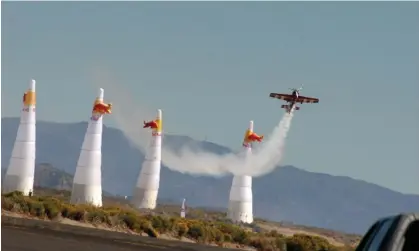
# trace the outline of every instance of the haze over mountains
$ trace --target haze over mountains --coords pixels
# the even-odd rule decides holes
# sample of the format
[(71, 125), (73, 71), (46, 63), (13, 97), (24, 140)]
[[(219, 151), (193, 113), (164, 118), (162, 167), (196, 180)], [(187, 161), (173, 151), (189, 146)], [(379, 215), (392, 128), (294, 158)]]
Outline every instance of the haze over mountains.
[[(254, 205), (255, 216), (277, 221), (290, 221), (299, 224), (321, 227), (355, 233), (363, 233), (373, 221), (380, 217), (395, 213), (410, 211), (417, 211), (419, 207), (419, 195), (407, 195), (376, 185), (347, 177), (342, 177), (305, 171), (291, 166), (283, 166), (268, 175), (254, 179), (253, 185)], [(122, 195), (131, 195), (140, 170), (144, 155), (133, 146), (119, 129), (105, 127), (103, 131), (102, 162), (102, 179), (103, 189), (110, 193)], [(161, 181), (159, 195), (160, 200), (180, 201), (185, 197), (189, 206), (201, 206), (225, 208), (228, 202), (228, 195), (231, 184), (231, 176), (218, 178), (193, 176), (172, 171), (163, 165), (161, 173)], [(54, 167), (64, 171), (70, 175), (74, 174), (76, 165), (87, 126), (87, 122), (73, 123), (61, 123), (37, 121), (37, 163), (49, 163)], [(2, 118), (2, 169), (7, 168), (19, 122), (19, 118)], [(163, 139), (163, 143), (171, 147), (175, 147), (187, 144), (219, 154), (233, 151), (227, 148), (210, 142), (198, 141), (186, 136), (166, 135)], [(64, 176), (68, 188), (68, 174), (60, 174)], [(51, 178), (37, 175), (45, 180)], [(56, 184), (50, 180), (48, 184)]]

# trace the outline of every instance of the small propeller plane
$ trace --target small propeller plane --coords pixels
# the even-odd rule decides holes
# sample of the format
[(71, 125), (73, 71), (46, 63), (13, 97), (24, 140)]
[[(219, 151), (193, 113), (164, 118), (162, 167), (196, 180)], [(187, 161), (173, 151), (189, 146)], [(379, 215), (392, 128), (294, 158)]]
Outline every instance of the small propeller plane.
[(302, 96), (301, 97), (300, 92), (303, 88), (303, 84), (299, 89), (294, 88), (290, 88), (291, 91), (292, 89), (292, 94), (290, 94), (270, 93), (270, 97), (278, 99), (285, 100), (288, 104), (283, 105), (280, 107), (285, 109), (287, 113), (291, 113), (291, 112), (295, 107), (295, 110), (300, 110), (300, 108), (295, 104), (300, 103), (300, 104), (307, 103), (318, 103), (320, 99), (316, 98)]

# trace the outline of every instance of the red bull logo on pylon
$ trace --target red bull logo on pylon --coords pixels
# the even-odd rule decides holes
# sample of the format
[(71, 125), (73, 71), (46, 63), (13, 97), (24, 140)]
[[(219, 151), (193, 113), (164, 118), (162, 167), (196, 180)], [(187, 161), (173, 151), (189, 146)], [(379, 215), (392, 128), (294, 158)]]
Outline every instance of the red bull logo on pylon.
[[(31, 111), (29, 110), (35, 111), (36, 99), (36, 93), (32, 91), (28, 91), (24, 93), (23, 98), (23, 105), (24, 103), (23, 111), (27, 112)], [(30, 108), (28, 107), (33, 106)]]

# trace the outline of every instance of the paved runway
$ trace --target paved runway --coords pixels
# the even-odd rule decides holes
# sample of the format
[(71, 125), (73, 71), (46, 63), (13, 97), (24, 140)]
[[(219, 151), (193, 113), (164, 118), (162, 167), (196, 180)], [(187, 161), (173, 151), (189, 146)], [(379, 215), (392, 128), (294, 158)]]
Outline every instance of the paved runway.
[(155, 246), (143, 243), (132, 243), (95, 237), (86, 237), (67, 234), (60, 232), (54, 232), (50, 230), (30, 229), (11, 227), (2, 227), (2, 250), (5, 251), (121, 251), (142, 250), (146, 251), (165, 250), (170, 250), (170, 247), (159, 246), (155, 245)]
[(1, 231), (1, 247), (2, 251), (135, 251), (215, 251), (232, 250), (222, 248), (193, 244), (174, 241), (168, 241), (144, 237), (137, 238), (134, 236), (126, 238), (121, 238), (116, 235), (114, 239), (109, 235), (109, 231), (101, 237), (85, 235), (80, 233), (56, 230), (45, 228), (38, 228), (22, 226), (6, 225), (2, 222)]

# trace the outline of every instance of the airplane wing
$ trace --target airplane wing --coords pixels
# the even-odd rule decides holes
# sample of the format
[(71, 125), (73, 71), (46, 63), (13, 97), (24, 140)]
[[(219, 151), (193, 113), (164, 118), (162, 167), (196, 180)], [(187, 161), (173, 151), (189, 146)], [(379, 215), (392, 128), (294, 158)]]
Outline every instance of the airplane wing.
[(310, 97), (301, 96), (300, 95), (296, 101), (298, 103), (318, 103), (319, 101), (319, 99)]
[(288, 94), (271, 93), (270, 93), (270, 97), (273, 98), (275, 98), (287, 101), (288, 102), (292, 101), (293, 100), (293, 96)]

